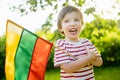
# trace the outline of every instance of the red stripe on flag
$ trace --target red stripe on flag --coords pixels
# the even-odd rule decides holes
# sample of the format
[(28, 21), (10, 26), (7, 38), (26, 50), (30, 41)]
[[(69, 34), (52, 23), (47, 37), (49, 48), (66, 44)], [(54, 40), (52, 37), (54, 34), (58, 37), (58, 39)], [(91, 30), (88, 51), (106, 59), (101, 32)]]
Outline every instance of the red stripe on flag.
[(32, 60), (30, 69), (29, 73), (28, 80), (44, 80), (45, 70), (46, 72), (46, 67), (48, 60), (49, 55), (52, 47), (52, 43), (50, 43), (45, 40), (41, 38), (38, 38), (34, 49)]

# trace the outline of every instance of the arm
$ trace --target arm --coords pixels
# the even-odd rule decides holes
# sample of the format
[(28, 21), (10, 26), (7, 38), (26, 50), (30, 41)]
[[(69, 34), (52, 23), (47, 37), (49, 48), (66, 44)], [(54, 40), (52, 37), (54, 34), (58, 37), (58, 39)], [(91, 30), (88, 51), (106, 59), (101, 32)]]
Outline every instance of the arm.
[(67, 72), (73, 72), (77, 70), (82, 68), (87, 65), (93, 60), (95, 59), (97, 55), (90, 52), (89, 54), (82, 56), (77, 57), (77, 60), (73, 61), (69, 63), (67, 63), (61, 64), (60, 68), (61, 68)]
[(93, 60), (90, 62), (95, 66), (101, 66), (103, 63), (102, 57), (101, 56), (98, 52), (97, 48), (89, 41), (90, 47), (91, 48), (87, 48), (86, 46), (86, 50), (87, 49), (93, 53), (94, 53), (98, 56)]
[(103, 64), (103, 60), (102, 60), (101, 56), (99, 56), (95, 58), (91, 63), (95, 66), (101, 66)]

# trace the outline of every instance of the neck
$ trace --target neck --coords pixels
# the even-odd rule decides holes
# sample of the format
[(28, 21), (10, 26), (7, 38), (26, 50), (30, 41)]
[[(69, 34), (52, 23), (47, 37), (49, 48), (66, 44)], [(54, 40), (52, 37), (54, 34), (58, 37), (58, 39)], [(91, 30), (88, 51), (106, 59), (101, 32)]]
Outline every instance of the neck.
[(79, 38), (75, 38), (69, 39), (71, 38), (64, 38), (68, 41), (75, 42), (79, 42), (81, 40)]

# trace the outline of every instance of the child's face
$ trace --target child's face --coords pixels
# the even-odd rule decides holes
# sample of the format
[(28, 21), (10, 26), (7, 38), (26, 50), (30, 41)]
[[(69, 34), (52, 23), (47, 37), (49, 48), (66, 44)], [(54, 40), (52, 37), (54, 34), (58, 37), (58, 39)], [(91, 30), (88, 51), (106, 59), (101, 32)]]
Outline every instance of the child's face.
[(72, 13), (67, 13), (64, 17), (61, 22), (62, 29), (64, 33), (66, 38), (70, 40), (78, 40), (79, 39), (79, 35), (81, 30), (82, 24), (81, 18), (79, 12), (70, 12)]

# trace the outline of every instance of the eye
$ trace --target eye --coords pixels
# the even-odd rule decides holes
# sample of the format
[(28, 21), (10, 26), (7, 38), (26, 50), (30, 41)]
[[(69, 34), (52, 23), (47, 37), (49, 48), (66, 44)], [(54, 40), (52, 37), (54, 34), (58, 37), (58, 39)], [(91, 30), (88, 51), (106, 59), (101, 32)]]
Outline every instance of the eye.
[(66, 23), (70, 21), (68, 20), (63, 21)]
[(74, 21), (81, 21), (79, 19), (75, 19)]

